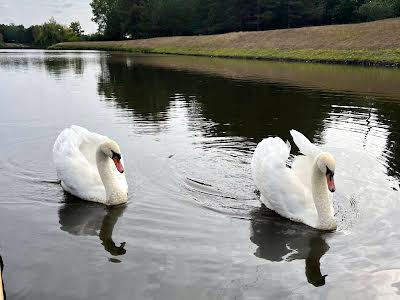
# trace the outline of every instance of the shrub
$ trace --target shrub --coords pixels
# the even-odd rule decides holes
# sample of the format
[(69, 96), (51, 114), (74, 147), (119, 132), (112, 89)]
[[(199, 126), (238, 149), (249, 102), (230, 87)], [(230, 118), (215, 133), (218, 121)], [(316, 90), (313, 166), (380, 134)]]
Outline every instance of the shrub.
[(389, 0), (372, 0), (365, 3), (358, 8), (358, 13), (363, 20), (370, 21), (378, 20), (396, 16), (395, 15), (394, 2)]

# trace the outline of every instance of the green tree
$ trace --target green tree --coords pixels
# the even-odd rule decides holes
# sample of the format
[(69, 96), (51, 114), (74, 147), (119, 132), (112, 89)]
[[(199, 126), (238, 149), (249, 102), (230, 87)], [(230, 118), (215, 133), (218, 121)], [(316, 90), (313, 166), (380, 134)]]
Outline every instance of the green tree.
[(326, 0), (325, 13), (324, 17), (326, 20), (325, 24), (330, 24), (349, 23), (353, 22), (357, 20), (357, 16), (356, 12), (359, 5), (357, 0)]
[(34, 34), (34, 44), (41, 47), (47, 47), (54, 44), (61, 42), (65, 40), (65, 29), (62, 25), (57, 23), (52, 17), (49, 21), (41, 25), (34, 26), (33, 30)]
[(234, 31), (244, 31), (259, 30), (327, 24), (350, 23), (400, 15), (400, 0), (92, 0), (91, 4), (93, 13), (93, 19), (98, 25), (99, 31), (106, 39), (139, 38), (157, 36), (207, 34), (223, 33)]
[(363, 4), (358, 8), (358, 12), (362, 19), (368, 21), (378, 20), (395, 16), (396, 3), (395, 1), (385, 0), (371, 0)]
[(1, 24), (0, 27), (0, 31), (3, 35), (4, 41), (7, 42), (17, 42), (22, 43), (23, 41), (24, 33), (25, 29), (23, 25), (16, 25), (12, 23), (8, 25)]
[(98, 30), (100, 33), (104, 33), (106, 27), (109, 20), (108, 16), (111, 12), (113, 8), (115, 0), (114, 1), (106, 0), (91, 0), (93, 1), (89, 4), (92, 8), (93, 17), (92, 19), (98, 26)]
[(29, 26), (31, 27), (26, 28), (24, 34), (24, 38), (23, 43), (28, 44), (33, 44), (34, 40), (33, 33), (33, 26)]
[(69, 28), (75, 35), (79, 37), (83, 35), (84, 31), (81, 26), (79, 21), (75, 21), (70, 23)]
[(90, 4), (92, 8), (93, 16), (92, 20), (98, 24), (98, 28), (99, 32), (103, 33), (106, 38), (111, 39), (119, 39), (124, 37), (125, 33), (122, 27), (123, 17), (118, 13), (124, 9), (121, 6), (122, 1), (116, 0), (93, 0)]

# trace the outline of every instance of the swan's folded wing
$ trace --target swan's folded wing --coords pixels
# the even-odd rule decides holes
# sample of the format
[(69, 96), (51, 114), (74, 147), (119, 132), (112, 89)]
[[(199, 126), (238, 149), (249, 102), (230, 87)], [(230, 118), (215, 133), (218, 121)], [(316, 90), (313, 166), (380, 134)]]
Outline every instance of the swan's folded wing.
[(263, 198), (266, 202), (267, 206), (282, 215), (293, 220), (297, 220), (297, 217), (302, 211), (306, 205), (306, 196), (303, 184), (292, 171), (292, 170), (286, 167), (286, 162), (289, 156), (289, 147), (279, 137), (268, 138), (259, 143), (255, 151), (251, 162), (253, 179)]
[(307, 156), (311, 156), (314, 157), (318, 155), (321, 151), (321, 149), (315, 145), (310, 142), (303, 134), (295, 130), (291, 130), (290, 133), (291, 134), (294, 141), (298, 148), (299, 148), (300, 152)]
[(93, 132), (91, 132), (84, 128), (76, 125), (72, 125), (71, 128), (76, 138), (75, 146), (77, 146), (79, 150), (88, 161), (91, 167), (96, 167), (96, 171), (97, 173), (96, 160), (96, 152), (99, 145), (108, 139), (107, 137)]
[(81, 167), (88, 167), (92, 168), (96, 167), (96, 152), (98, 145), (107, 139), (107, 137), (94, 133), (93, 133), (82, 127), (74, 125), (70, 127), (63, 130), (58, 137), (54, 145), (53, 150), (53, 157), (55, 161), (61, 161), (67, 157), (71, 157), (77, 162), (81, 163)]

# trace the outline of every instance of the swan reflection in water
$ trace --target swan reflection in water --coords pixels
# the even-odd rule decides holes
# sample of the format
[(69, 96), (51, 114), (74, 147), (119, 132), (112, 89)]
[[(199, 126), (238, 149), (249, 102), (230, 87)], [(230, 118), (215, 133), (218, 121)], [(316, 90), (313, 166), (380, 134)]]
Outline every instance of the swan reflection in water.
[(260, 208), (254, 209), (251, 213), (251, 235), (250, 240), (259, 247), (253, 255), (274, 262), (282, 261), (305, 260), (305, 274), (309, 283), (317, 287), (324, 285), (326, 275), (321, 275), (320, 264), (320, 258), (330, 249), (324, 238), (327, 233), (324, 233), (300, 223), (296, 223), (288, 220), (267, 209), (263, 204)]
[[(115, 243), (112, 238), (113, 229), (119, 217), (121, 217), (127, 205), (122, 205), (109, 207), (96, 203), (87, 201), (83, 201), (71, 195), (65, 194), (65, 203), (59, 208), (59, 217), (60, 229), (73, 235), (88, 236), (98, 236), (105, 250), (114, 256), (120, 256), (126, 254), (125, 243), (123, 241), (118, 247)], [(119, 262), (117, 259), (109, 259), (113, 262)]]

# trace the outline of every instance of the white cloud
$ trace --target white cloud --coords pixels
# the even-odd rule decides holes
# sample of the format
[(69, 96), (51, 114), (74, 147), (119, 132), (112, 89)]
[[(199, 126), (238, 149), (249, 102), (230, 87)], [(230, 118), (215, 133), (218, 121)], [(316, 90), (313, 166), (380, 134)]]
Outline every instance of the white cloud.
[(12, 23), (17, 23), (15, 19), (9, 17), (5, 17), (4, 20), (4, 22), (0, 22), (1, 23), (9, 24)]

